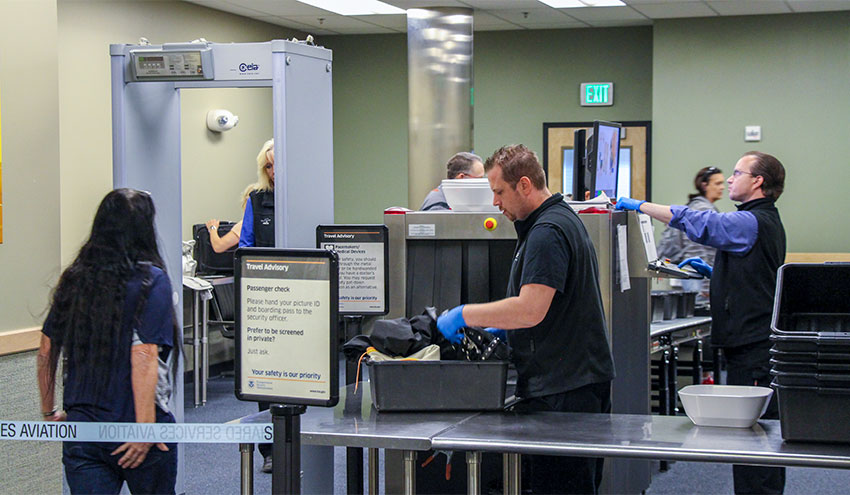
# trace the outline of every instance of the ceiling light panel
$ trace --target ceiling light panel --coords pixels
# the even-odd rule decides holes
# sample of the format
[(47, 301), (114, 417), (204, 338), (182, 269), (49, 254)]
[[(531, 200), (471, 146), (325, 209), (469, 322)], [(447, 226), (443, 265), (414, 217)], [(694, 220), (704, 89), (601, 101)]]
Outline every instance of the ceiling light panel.
[(567, 15), (563, 11), (546, 8), (539, 9), (517, 10), (500, 10), (492, 12), (499, 17), (506, 20), (524, 27), (550, 28), (565, 27), (585, 27), (588, 25)]
[(734, 1), (724, 0), (722, 1), (707, 1), (708, 5), (716, 11), (722, 16), (771, 14), (790, 13), (791, 9), (783, 2), (778, 2), (770, 0), (750, 0), (742, 1), (738, 0)]
[(687, 18), (690, 17), (709, 17), (718, 16), (717, 12), (713, 10), (701, 2), (689, 2), (663, 3), (658, 0), (653, 3), (631, 5), (632, 8), (653, 19)]
[(621, 0), (538, 0), (541, 2), (554, 8), (572, 8), (595, 7), (624, 7), (627, 5)]
[(787, 2), (793, 10), (793, 11), (798, 13), (803, 12), (834, 11), (843, 10), (850, 10), (850, 0), (787, 0)]
[(465, 4), (470, 7), (491, 11), (495, 10), (514, 9), (533, 9), (546, 8), (537, 0), (464, 0)]
[(350, 16), (355, 15), (403, 14), (405, 11), (397, 7), (377, 0), (296, 0), (299, 2), (342, 15)]
[(278, 0), (226, 0), (228, 3), (252, 10), (262, 12), (268, 15), (289, 16), (301, 16), (322, 14), (328, 12), (318, 8), (293, 0), (288, 0), (284, 1)]

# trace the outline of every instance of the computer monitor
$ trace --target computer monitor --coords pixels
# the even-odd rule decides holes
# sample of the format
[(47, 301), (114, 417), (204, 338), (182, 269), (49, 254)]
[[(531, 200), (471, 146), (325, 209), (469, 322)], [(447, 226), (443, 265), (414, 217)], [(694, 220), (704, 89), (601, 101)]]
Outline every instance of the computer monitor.
[[(575, 195), (575, 171), (577, 166), (581, 168), (585, 166), (582, 161), (584, 152), (581, 152), (581, 159), (576, 160), (576, 156), (575, 147), (571, 148), (564, 147), (562, 150), (562, 190), (569, 201), (576, 197), (576, 200), (584, 200), (583, 196), (579, 197)], [(625, 147), (621, 146), (619, 156), (619, 165), (617, 185), (617, 197), (623, 196), (631, 197), (631, 147)], [(581, 136), (581, 149), (583, 149), (585, 142), (585, 138)], [(584, 173), (580, 183), (583, 183)], [(578, 165), (574, 162), (578, 161)]]
[(586, 133), (586, 129), (579, 129), (574, 131), (574, 144), (572, 156), (572, 186), (570, 190), (573, 200), (578, 201), (585, 201), (585, 193), (588, 189), (586, 187), (586, 164), (585, 153)]
[(604, 192), (609, 198), (617, 198), (617, 184), (619, 164), (619, 159), (621, 124), (603, 121), (594, 121), (593, 134), (587, 139), (585, 182), (587, 190), (591, 191), (591, 196), (595, 197)]

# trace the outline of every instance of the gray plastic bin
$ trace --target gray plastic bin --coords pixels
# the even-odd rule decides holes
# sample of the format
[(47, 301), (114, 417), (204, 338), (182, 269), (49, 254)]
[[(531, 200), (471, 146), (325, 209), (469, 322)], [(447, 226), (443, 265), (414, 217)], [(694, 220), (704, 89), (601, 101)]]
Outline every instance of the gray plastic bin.
[(384, 361), (369, 363), (369, 372), (372, 401), (378, 411), (399, 411), (500, 410), (504, 408), (508, 361)]

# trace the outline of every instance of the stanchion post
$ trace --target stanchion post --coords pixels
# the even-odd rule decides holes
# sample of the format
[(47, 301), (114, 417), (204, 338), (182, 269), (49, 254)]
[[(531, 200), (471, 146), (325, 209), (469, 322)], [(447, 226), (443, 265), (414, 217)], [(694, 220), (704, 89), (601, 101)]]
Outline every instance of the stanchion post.
[(306, 406), (300, 405), (292, 405), (274, 404), (270, 407), (274, 433), (273, 456), (272, 495), (299, 495), (301, 490), (301, 471), (300, 452), (301, 440), (300, 415), (306, 411)]
[(466, 451), (467, 475), (467, 491), (468, 495), (481, 495), (481, 483), (480, 479), (481, 465), (481, 452), (475, 451)]
[(253, 456), (254, 444), (248, 443), (239, 443), (241, 465), (240, 468), (241, 473), (240, 482), (240, 495), (253, 495)]
[(378, 495), (379, 491), (379, 456), (377, 448), (368, 448), (368, 463), (369, 467), (368, 474), (369, 472), (368, 481), (369, 495)]

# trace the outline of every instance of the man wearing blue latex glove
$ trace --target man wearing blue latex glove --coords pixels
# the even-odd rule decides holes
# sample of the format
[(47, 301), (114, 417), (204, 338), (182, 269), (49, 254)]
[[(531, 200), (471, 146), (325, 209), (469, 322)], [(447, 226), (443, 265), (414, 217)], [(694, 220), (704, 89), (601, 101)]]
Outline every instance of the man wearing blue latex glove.
[(460, 305), (442, 314), (437, 320), (437, 326), (442, 335), (450, 342), (455, 345), (460, 343), (462, 339), (461, 329), (467, 326), (463, 316), (463, 309), (464, 305)]
[(680, 263), (678, 265), (679, 268), (689, 265), (695, 269), (699, 274), (705, 277), (710, 279), (713, 271), (711, 266), (699, 257), (692, 257), (684, 260)]
[(644, 200), (638, 200), (626, 197), (620, 197), (617, 201), (615, 207), (618, 210), (632, 210), (640, 212), (640, 206), (647, 202)]
[[(713, 270), (706, 263), (689, 262), (699, 272), (711, 277), (710, 296), (712, 323), (711, 342), (713, 347), (722, 349), (727, 363), (727, 384), (769, 386), (771, 379), (769, 372), (771, 321), (778, 268), (784, 263), (786, 249), (785, 232), (775, 202), (784, 190), (785, 172), (783, 165), (774, 156), (754, 151), (745, 154), (738, 161), (731, 176), (727, 179), (730, 200), (741, 202), (735, 212), (721, 213), (712, 210), (696, 211), (683, 206), (669, 206), (645, 202), (638, 206), (641, 212), (683, 231), (691, 241), (717, 248)], [(733, 469), (735, 493), (782, 493), (785, 481), (785, 468), (735, 465)], [(763, 418), (778, 419), (777, 397), (773, 397)]]
[[(561, 194), (552, 194), (546, 186), (545, 174), (535, 154), (522, 144), (500, 148), (485, 163), (488, 181), (493, 192), (493, 202), (514, 225), (517, 232), (517, 245), (512, 263), (505, 299), (483, 304), (467, 304), (452, 310), (438, 327), (451, 335), (459, 319), (470, 326), (487, 327), (493, 334), (505, 329), (518, 375), (515, 395), (522, 400), (514, 407), (518, 412), (543, 411), (610, 413), (610, 382), (615, 377), (598, 281), (597, 257), (592, 242), (578, 215), (565, 203)], [(596, 493), (602, 470), (602, 459), (535, 455), (522, 457), (537, 475), (531, 477), (532, 493)], [(461, 315), (449, 317), (455, 310)]]

